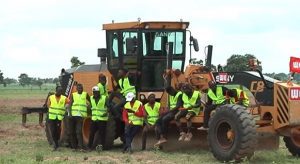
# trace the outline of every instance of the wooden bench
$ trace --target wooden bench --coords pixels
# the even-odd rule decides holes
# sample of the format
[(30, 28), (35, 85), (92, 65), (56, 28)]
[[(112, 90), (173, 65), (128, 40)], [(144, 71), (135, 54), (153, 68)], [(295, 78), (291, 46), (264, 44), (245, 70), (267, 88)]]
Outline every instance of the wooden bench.
[(22, 119), (22, 126), (26, 127), (27, 115), (28, 114), (34, 113), (38, 113), (39, 115), (39, 125), (43, 127), (44, 126), (43, 123), (43, 114), (46, 113), (47, 113), (48, 109), (45, 107), (24, 107), (21, 109)]

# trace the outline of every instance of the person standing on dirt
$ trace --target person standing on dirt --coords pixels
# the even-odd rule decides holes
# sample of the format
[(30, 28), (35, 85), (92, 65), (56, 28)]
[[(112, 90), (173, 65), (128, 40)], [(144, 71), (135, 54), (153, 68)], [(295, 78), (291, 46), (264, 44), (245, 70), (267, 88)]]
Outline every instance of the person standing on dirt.
[(144, 108), (142, 102), (139, 101), (135, 99), (135, 93), (133, 92), (129, 92), (128, 94), (127, 92), (126, 99), (127, 103), (125, 105), (123, 111), (123, 120), (125, 123), (125, 144), (123, 149), (123, 153), (128, 152), (128, 153), (132, 153), (132, 151), (131, 144), (134, 138), (134, 137), (139, 131), (142, 127), (143, 126)]
[(62, 95), (63, 90), (61, 86), (57, 86), (56, 89), (56, 93), (50, 96), (49, 95), (47, 106), (49, 110), (48, 111), (48, 120), (50, 132), (53, 142), (53, 151), (55, 151), (57, 150), (59, 145), (58, 144), (61, 122), (63, 119), (66, 112), (66, 107), (69, 101), (69, 100), (66, 96)]
[(103, 148), (105, 142), (106, 128), (107, 123), (108, 119), (108, 114), (107, 103), (108, 97), (104, 94), (99, 90), (98, 86), (95, 86), (92, 88), (93, 94), (90, 98), (91, 102), (91, 106), (92, 114), (89, 138), (88, 147), (91, 150), (95, 149), (94, 139), (96, 132), (98, 132), (100, 140), (100, 144), (99, 146)]
[(100, 93), (100, 95), (104, 95), (108, 97), (108, 93), (107, 80), (105, 75), (101, 74), (99, 76), (99, 83), (97, 85), (99, 89)]
[[(201, 101), (201, 93), (198, 91), (194, 90), (191, 84), (185, 84), (182, 86), (183, 96), (182, 94), (183, 107), (175, 116), (175, 118), (176, 124), (179, 130), (180, 134), (178, 141), (190, 141), (192, 137), (193, 136), (191, 132), (192, 122), (192, 118), (197, 115), (198, 115), (200, 111)], [(180, 119), (183, 118), (184, 116), (187, 121), (187, 133), (184, 132), (181, 124)]]
[(155, 94), (152, 92), (151, 91), (148, 95), (148, 104), (147, 102), (144, 106), (145, 112), (144, 121), (144, 125), (142, 135), (142, 150), (144, 150), (146, 149), (146, 145), (147, 135), (148, 131), (152, 131), (154, 130), (156, 134), (157, 140), (159, 139), (159, 134), (157, 133), (158, 131), (156, 124), (159, 117), (160, 112), (160, 108), (161, 104), (160, 103), (155, 101)]
[(169, 95), (169, 99), (168, 97), (169, 103), (169, 111), (160, 117), (157, 121), (157, 127), (160, 138), (158, 142), (154, 145), (156, 146), (160, 146), (159, 145), (164, 143), (167, 142), (166, 136), (168, 129), (169, 124), (173, 119), (174, 121), (175, 116), (178, 111), (178, 110), (182, 105), (182, 93), (180, 90), (176, 90), (172, 87), (170, 86), (166, 88), (166, 91)]
[(229, 99), (231, 104), (236, 104), (241, 105), (247, 107), (249, 106), (249, 99), (247, 95), (243, 90), (236, 88), (232, 89), (230, 89), (227, 91), (227, 95), (231, 98)]
[[(121, 112), (126, 102), (126, 100), (125, 98), (127, 94), (131, 92), (135, 94), (136, 92), (133, 80), (134, 79), (129, 77), (129, 73), (127, 69), (120, 69), (118, 72), (118, 86), (114, 90), (118, 89), (118, 91), (115, 91), (111, 93), (109, 97), (109, 101), (113, 114), (120, 118), (121, 118)], [(112, 104), (111, 103), (114, 97), (116, 97), (120, 99), (120, 102), (114, 105)]]
[(77, 84), (76, 87), (77, 91), (72, 94), (70, 103), (71, 109), (69, 113), (71, 117), (69, 119), (69, 134), (71, 137), (71, 145), (73, 149), (77, 149), (82, 150), (84, 149), (83, 144), (82, 127), (84, 118), (86, 118), (88, 113), (87, 108), (88, 104), (89, 106), (90, 98), (87, 92), (83, 91), (83, 85), (81, 84)]
[(226, 94), (228, 89), (226, 87), (217, 85), (216, 84), (214, 81), (209, 81), (208, 83), (209, 89), (208, 87), (208, 92), (207, 94), (208, 100), (205, 106), (204, 113), (204, 121), (203, 126), (198, 128), (198, 130), (207, 130), (208, 128), (208, 124), (210, 117), (211, 112), (217, 108), (217, 107), (226, 103)]

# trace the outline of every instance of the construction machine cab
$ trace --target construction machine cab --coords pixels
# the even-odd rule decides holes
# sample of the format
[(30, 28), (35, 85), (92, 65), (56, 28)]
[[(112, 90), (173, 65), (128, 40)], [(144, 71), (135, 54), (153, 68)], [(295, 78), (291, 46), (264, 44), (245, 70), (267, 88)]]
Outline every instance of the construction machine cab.
[[(125, 23), (118, 23), (104, 24), (102, 29), (106, 30), (106, 42), (107, 44), (106, 53), (108, 69), (117, 80), (117, 70), (124, 68), (133, 73), (135, 78), (137, 91), (162, 91), (165, 86), (165, 82), (163, 76), (164, 71), (168, 68), (178, 69), (183, 72), (185, 63), (186, 41), (186, 29), (190, 23), (187, 22), (129, 22)], [(102, 54), (98, 54), (99, 57), (104, 56), (101, 50)]]

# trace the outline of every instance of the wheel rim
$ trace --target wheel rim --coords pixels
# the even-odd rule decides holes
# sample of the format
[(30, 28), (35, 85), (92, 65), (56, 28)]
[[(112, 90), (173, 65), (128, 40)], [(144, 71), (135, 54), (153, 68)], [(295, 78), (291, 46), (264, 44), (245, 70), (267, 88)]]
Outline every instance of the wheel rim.
[(235, 134), (230, 124), (225, 120), (221, 120), (217, 125), (216, 132), (217, 136), (216, 134), (218, 144), (220, 145), (222, 149), (229, 150), (233, 145), (235, 137)]

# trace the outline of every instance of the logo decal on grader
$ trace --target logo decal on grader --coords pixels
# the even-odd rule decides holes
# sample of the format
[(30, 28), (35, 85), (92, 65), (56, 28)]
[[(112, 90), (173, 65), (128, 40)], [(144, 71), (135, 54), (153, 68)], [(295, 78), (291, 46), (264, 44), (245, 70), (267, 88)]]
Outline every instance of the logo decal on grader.
[(216, 77), (216, 81), (223, 84), (228, 83), (233, 81), (234, 77), (234, 75), (229, 75), (226, 73), (219, 73)]
[(290, 98), (290, 100), (300, 100), (300, 87), (293, 87), (295, 88), (290, 88), (289, 92)]

